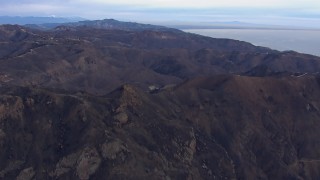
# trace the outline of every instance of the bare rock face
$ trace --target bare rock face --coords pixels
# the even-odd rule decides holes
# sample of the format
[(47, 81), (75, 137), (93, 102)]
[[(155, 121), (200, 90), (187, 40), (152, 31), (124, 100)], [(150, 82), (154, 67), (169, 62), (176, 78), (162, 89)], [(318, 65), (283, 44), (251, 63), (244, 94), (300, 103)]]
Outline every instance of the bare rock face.
[(27, 168), (21, 171), (19, 175), (18, 175), (16, 179), (19, 180), (31, 180), (33, 179), (35, 175), (35, 171), (34, 171), (33, 167), (29, 167), (31, 168)]
[(69, 171), (73, 170), (74, 167), (79, 157), (79, 153), (74, 153), (69, 155), (65, 157), (64, 157), (57, 163), (56, 168), (54, 172), (50, 174), (51, 177), (55, 177), (57, 178), (64, 174), (69, 172)]
[(127, 153), (129, 152), (124, 143), (117, 139), (114, 140), (109, 141), (111, 142), (105, 142), (101, 147), (101, 151), (103, 158), (111, 160), (120, 159), (123, 161), (124, 161)]
[(117, 114), (114, 116), (114, 118), (115, 120), (117, 124), (118, 124), (122, 125), (127, 123), (128, 121), (128, 116), (125, 112), (121, 112)]
[(138, 106), (142, 104), (141, 98), (138, 91), (137, 92), (137, 88), (131, 85), (123, 85), (121, 91), (120, 103), (118, 108), (115, 110), (118, 112), (120, 112), (127, 109), (128, 108), (132, 108)]
[(186, 142), (186, 147), (187, 145), (186, 152), (187, 156), (186, 157), (187, 161), (189, 161), (191, 163), (193, 159), (193, 157), (196, 152), (196, 140), (193, 128), (189, 133), (190, 137), (190, 140)]
[(174, 153), (174, 157), (178, 160), (188, 164), (191, 164), (193, 159), (193, 157), (196, 151), (196, 140), (195, 135), (193, 129), (192, 129), (188, 132), (186, 132), (187, 137), (181, 138), (177, 137), (177, 138), (174, 137), (172, 141), (172, 143), (177, 149), (176, 153)]
[(96, 149), (94, 148), (85, 148), (79, 157), (77, 161), (76, 169), (77, 175), (78, 176), (80, 180), (85, 180), (89, 179), (92, 174), (94, 174), (99, 167), (101, 162), (101, 159)]
[(101, 163), (101, 159), (100, 156), (95, 148), (91, 148), (87, 147), (77, 152), (64, 157), (57, 163), (54, 171), (50, 173), (51, 178), (56, 178), (58, 179), (64, 176), (69, 173), (73, 174), (74, 173), (76, 174), (79, 179), (84, 180), (90, 179), (90, 176), (96, 172), (99, 167)]

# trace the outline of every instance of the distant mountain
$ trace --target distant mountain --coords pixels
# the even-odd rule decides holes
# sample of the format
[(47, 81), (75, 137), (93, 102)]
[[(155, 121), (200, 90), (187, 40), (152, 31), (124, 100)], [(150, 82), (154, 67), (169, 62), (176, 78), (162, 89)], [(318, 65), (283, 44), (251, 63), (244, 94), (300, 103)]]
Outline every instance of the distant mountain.
[(75, 22), (80, 21), (85, 19), (77, 17), (72, 18), (56, 17), (29, 17), (11, 16), (0, 16), (0, 24), (15, 24), (19, 25), (34, 24), (54, 23), (60, 23)]
[[(105, 20), (100, 20), (88, 21), (90, 20), (84, 21), (75, 22), (63, 23), (55, 23), (35, 24), (29, 24), (25, 26), (28, 27), (43, 30), (48, 30), (56, 28), (60, 29), (65, 27), (72, 28), (88, 28), (103, 29), (107, 29), (128, 30), (132, 31), (153, 30), (169, 30), (169, 28), (168, 28), (164, 26), (160, 26), (148, 24), (144, 24), (132, 22), (125, 22), (119, 21), (112, 19), (103, 19)], [(178, 31), (175, 29), (171, 29), (173, 31)]]

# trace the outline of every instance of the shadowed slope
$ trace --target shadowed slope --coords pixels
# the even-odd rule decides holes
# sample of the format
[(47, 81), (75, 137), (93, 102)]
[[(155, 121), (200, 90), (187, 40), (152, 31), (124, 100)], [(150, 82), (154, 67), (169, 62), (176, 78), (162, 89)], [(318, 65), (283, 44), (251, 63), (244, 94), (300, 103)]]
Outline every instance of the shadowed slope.
[(126, 85), (102, 97), (97, 97), (83, 93), (66, 94), (61, 91), (39, 89), (1, 87), (1, 125), (0, 130), (1, 157), (1, 176), (9, 178), (21, 175), (39, 178), (55, 177), (59, 179), (71, 178), (96, 179), (100, 177), (144, 179), (157, 178), (179, 178), (210, 179), (214, 177), (221, 179), (284, 179), (293, 178), (316, 179), (319, 175), (320, 144), (317, 140), (319, 135), (320, 98), (319, 79), (312, 76), (276, 78), (266, 78), (235, 76), (217, 76), (193, 79), (170, 89), (166, 89), (154, 94), (145, 93), (133, 85)]

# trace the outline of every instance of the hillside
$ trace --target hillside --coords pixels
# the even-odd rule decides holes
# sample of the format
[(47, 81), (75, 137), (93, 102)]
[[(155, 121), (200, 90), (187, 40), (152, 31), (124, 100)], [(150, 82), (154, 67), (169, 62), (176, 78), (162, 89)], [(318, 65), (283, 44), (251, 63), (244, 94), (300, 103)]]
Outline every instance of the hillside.
[(143, 88), (153, 85), (160, 87), (169, 84), (175, 84), (180, 83), (189, 78), (205, 75), (228, 74), (242, 74), (260, 66), (267, 66), (272, 72), (307, 73), (317, 73), (320, 68), (320, 58), (318, 57), (291, 52), (280, 52), (261, 47), (257, 47), (245, 42), (225, 39), (216, 39), (172, 30), (163, 31), (151, 30), (133, 31), (97, 29), (86, 27), (61, 27), (51, 31), (38, 31), (19, 26), (0, 26), (0, 70), (7, 83), (19, 85), (50, 87), (65, 89), (80, 90), (92, 93), (102, 94), (109, 92), (125, 83), (137, 83)]
[(320, 144), (318, 138), (320, 134), (320, 78), (319, 74), (320, 64), (319, 57), (289, 51), (281, 52), (239, 41), (227, 39), (215, 39), (171, 29), (145, 29), (143, 25), (136, 24), (127, 30), (128, 24), (119, 22), (113, 29), (97, 26), (102, 21), (94, 21), (85, 26), (64, 25), (48, 31), (15, 25), (0, 25), (0, 179), (30, 180), (35, 179), (185, 179), (320, 179)]
[(316, 179), (320, 176), (319, 147), (318, 137), (319, 135), (320, 79), (311, 76), (284, 78), (272, 78), (229, 76), (213, 76), (215, 77), (197, 78), (186, 82), (174, 88), (164, 89), (157, 93), (149, 94), (132, 85), (126, 85), (104, 96), (94, 96), (84, 93), (69, 93), (54, 90), (16, 87), (1, 87), (1, 135), (0, 141), (1, 177), (12, 178), (18, 176), (23, 179), (57, 179), (100, 179), (104, 177), (108, 179), (190, 179), (300, 179)]

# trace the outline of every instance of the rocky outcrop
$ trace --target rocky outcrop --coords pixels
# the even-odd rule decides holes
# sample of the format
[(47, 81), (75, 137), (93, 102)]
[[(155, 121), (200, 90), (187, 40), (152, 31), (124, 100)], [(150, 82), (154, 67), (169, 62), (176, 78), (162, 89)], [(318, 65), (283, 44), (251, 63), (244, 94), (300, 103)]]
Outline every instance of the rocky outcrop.
[(74, 153), (69, 155), (65, 157), (64, 157), (58, 162), (56, 166), (55, 171), (50, 174), (51, 177), (59, 178), (62, 175), (69, 172), (74, 168), (79, 157), (79, 153)]
[(94, 148), (85, 148), (79, 157), (77, 161), (76, 170), (78, 176), (80, 180), (85, 180), (89, 179), (89, 177), (95, 173), (99, 167), (101, 162), (101, 158), (100, 158), (98, 153), (96, 149)]
[(21, 171), (19, 175), (18, 175), (16, 179), (19, 180), (31, 180), (33, 179), (35, 175), (35, 171), (34, 171), (33, 167), (28, 167), (30, 168), (27, 168)]
[(119, 159), (124, 162), (126, 157), (129, 152), (129, 151), (125, 145), (119, 140), (111, 140), (110, 142), (106, 142), (102, 144), (101, 149), (102, 157), (108, 160), (114, 160)]
[(57, 164), (54, 171), (50, 173), (50, 176), (54, 178), (60, 178), (69, 173), (75, 173), (80, 180), (85, 180), (90, 179), (90, 176), (94, 174), (100, 166), (101, 162), (102, 161), (98, 152), (95, 148), (91, 148), (87, 147), (82, 150), (62, 158)]

